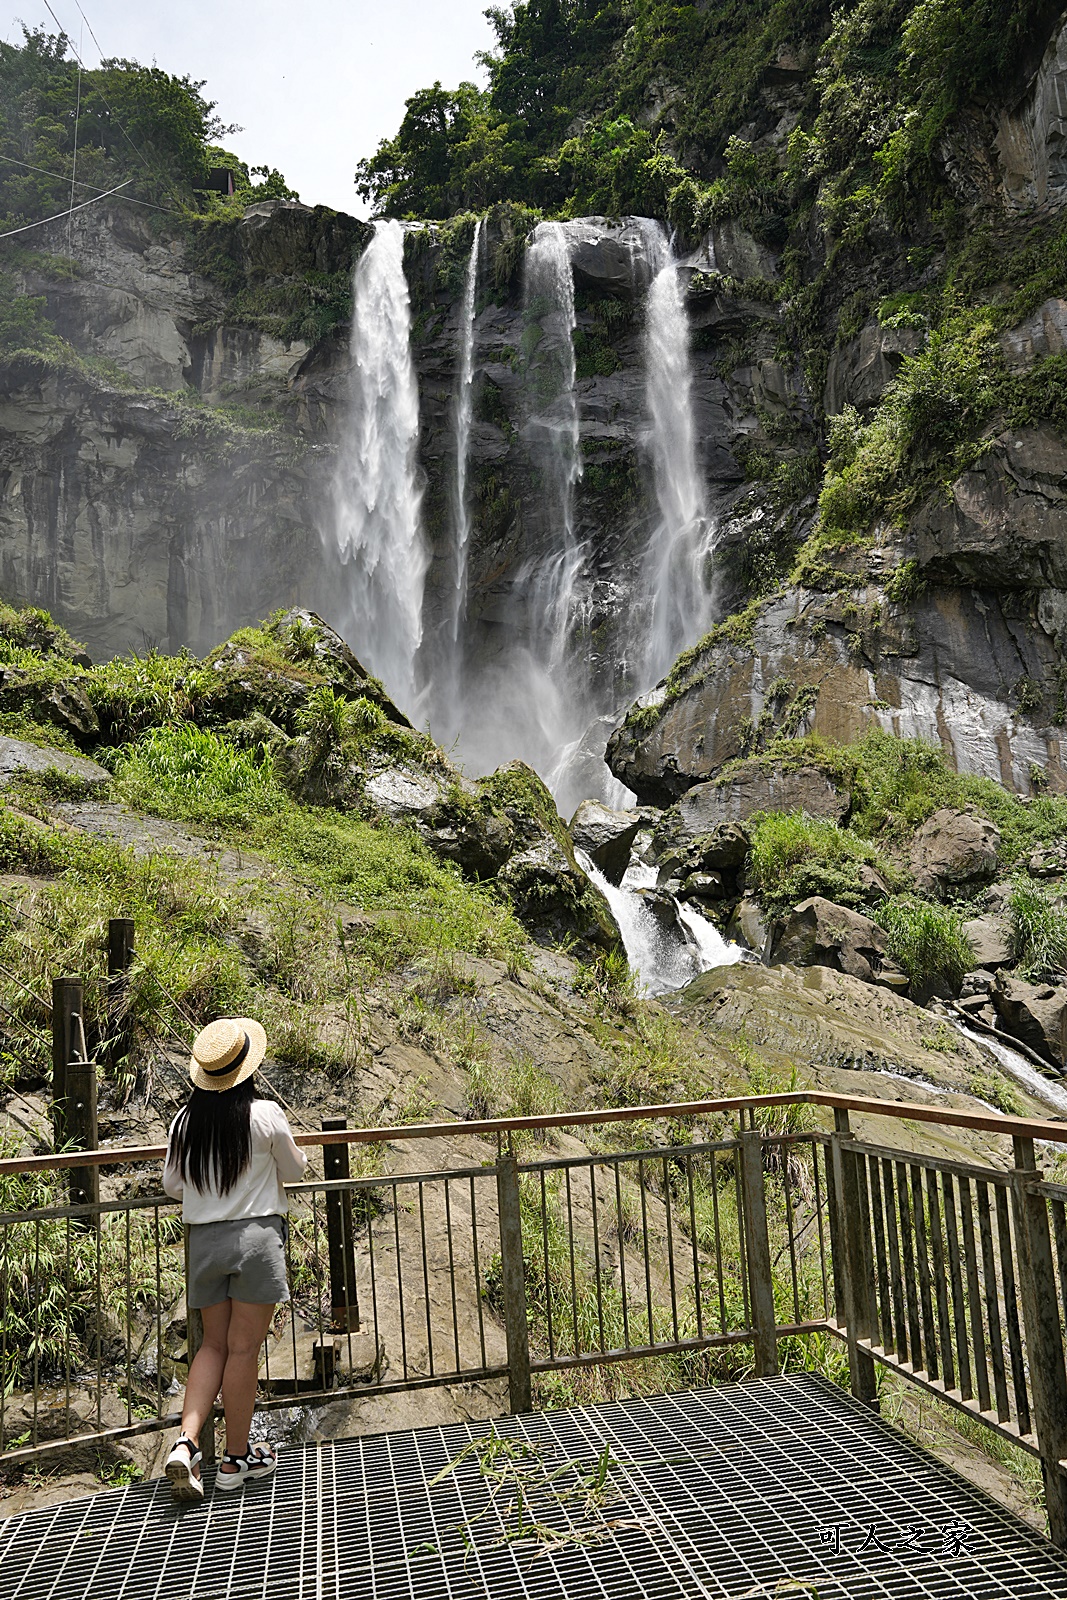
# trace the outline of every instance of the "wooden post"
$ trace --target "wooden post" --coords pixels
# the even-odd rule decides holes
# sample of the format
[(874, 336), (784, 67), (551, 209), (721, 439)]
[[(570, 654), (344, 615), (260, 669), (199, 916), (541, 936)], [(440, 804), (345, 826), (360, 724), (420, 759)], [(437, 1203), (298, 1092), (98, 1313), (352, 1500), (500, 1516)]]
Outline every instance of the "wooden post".
[(847, 1331), (847, 1342), (852, 1394), (866, 1403), (877, 1406), (877, 1385), (874, 1358), (857, 1344), (859, 1339), (872, 1337), (871, 1283), (869, 1239), (869, 1212), (865, 1185), (861, 1185), (857, 1155), (841, 1148), (842, 1141), (851, 1137), (848, 1110), (838, 1107), (835, 1111), (835, 1130), (831, 1140), (836, 1220), (833, 1239), (835, 1285), (839, 1285)]
[(81, 1016), (83, 1011), (83, 981), (75, 977), (60, 977), (52, 981), (52, 1057), (53, 1069), (52, 1090), (54, 1139), (57, 1147), (63, 1145), (68, 1139), (66, 1113), (67, 1085), (67, 1066), (80, 1052), (80, 1039), (72, 1022), (74, 1016)]
[(132, 1030), (128, 1013), (128, 972), (135, 955), (135, 922), (129, 918), (111, 918), (108, 924), (108, 994), (107, 1043), (103, 1064), (108, 1074), (114, 1076), (122, 1062), (129, 1056), (132, 1040)]
[(776, 1325), (762, 1149), (762, 1135), (755, 1127), (740, 1131), (741, 1168), (746, 1254), (753, 1333), (754, 1368), (756, 1377), (766, 1377), (778, 1373)]
[[(67, 1141), (76, 1149), (89, 1151), (98, 1149), (97, 1098), (97, 1071), (95, 1063), (80, 1058), (68, 1062), (66, 1074), (65, 1122)], [(100, 1204), (100, 1167), (93, 1165), (69, 1169), (69, 1197), (71, 1205)], [(99, 1228), (99, 1216), (75, 1218), (75, 1225), (86, 1229)]]
[(497, 1188), (502, 1284), (508, 1367), (510, 1411), (515, 1415), (529, 1412), (532, 1408), (528, 1329), (518, 1173), (515, 1155), (509, 1151), (500, 1154), (497, 1164)]
[(1058, 1465), (1067, 1455), (1067, 1376), (1057, 1294), (1057, 1280), (1045, 1197), (1028, 1193), (1028, 1185), (1039, 1179), (1034, 1143), (1030, 1137), (1013, 1138), (1015, 1166), (1012, 1179), (1020, 1294), (1022, 1303), (1033, 1420), (1040, 1454), (1050, 1538), (1058, 1547), (1067, 1548), (1067, 1480)]
[[(352, 1197), (351, 1191), (326, 1191), (326, 1217), (331, 1299), (331, 1327), (338, 1332), (357, 1332), (360, 1325), (356, 1276)], [(341, 1180), (350, 1178), (350, 1151), (347, 1143), (323, 1145), (324, 1176), (328, 1180)], [(346, 1118), (328, 1118), (321, 1121), (323, 1132), (344, 1130), (348, 1126)]]

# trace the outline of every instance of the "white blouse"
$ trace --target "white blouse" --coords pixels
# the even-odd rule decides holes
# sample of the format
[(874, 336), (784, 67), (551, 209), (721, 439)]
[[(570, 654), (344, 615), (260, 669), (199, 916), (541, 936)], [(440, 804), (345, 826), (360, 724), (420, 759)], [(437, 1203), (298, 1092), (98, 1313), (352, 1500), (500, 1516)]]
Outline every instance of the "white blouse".
[(163, 1174), (163, 1189), (169, 1197), (183, 1200), (183, 1220), (190, 1224), (208, 1223), (287, 1214), (289, 1207), (282, 1183), (299, 1181), (307, 1164), (307, 1156), (296, 1145), (284, 1112), (276, 1102), (260, 1099), (252, 1102), (250, 1109), (251, 1141), (251, 1159), (232, 1189), (222, 1196), (213, 1187), (203, 1191), (183, 1181), (173, 1150), (174, 1122), (169, 1131), (167, 1156)]

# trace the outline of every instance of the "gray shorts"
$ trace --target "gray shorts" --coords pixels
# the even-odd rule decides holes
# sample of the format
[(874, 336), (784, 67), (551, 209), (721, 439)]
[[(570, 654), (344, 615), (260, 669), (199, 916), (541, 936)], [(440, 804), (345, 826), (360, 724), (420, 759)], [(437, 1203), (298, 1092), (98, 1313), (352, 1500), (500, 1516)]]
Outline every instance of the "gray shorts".
[(250, 1304), (276, 1304), (290, 1300), (286, 1273), (285, 1242), (287, 1234), (287, 1220), (277, 1214), (262, 1217), (189, 1225), (187, 1303), (190, 1308), (203, 1309), (230, 1299)]

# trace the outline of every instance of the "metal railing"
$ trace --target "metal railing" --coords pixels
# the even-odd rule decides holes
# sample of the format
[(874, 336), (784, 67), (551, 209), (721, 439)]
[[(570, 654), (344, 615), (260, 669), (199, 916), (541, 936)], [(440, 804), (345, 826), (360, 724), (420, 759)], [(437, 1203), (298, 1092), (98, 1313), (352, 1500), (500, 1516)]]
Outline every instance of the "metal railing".
[[(489, 1386), (491, 1408), (529, 1411), (536, 1385), (553, 1374), (595, 1371), (618, 1392), (682, 1386), (802, 1362), (796, 1341), (820, 1335), (845, 1342), (852, 1393), (874, 1403), (877, 1365), (896, 1371), (1041, 1459), (1052, 1539), (1067, 1546), (1067, 1187), (1047, 1181), (1037, 1166), (1035, 1140), (1067, 1144), (1064, 1124), (809, 1092), (663, 1106), (385, 1129), (332, 1128), (297, 1141), (323, 1146), (326, 1177), (292, 1185), (288, 1248), (292, 1303), (280, 1309), (264, 1350), (260, 1403), (267, 1408), (459, 1383)], [(184, 1310), (183, 1232), (177, 1205), (156, 1193), (160, 1147), (0, 1161), (0, 1372), (0, 1465), (46, 1459), (73, 1444), (103, 1442), (175, 1425), (182, 1379), (200, 1338), (199, 1317)], [(983, 1131), (1011, 1139), (1011, 1166), (952, 1160), (854, 1137), (849, 1113)], [(121, 1170), (128, 1195), (89, 1205), (65, 1204), (55, 1185), (86, 1166)], [(465, 1165), (381, 1172), (385, 1145), (400, 1168), (425, 1138), (482, 1141)], [(594, 1128), (593, 1149), (530, 1148), (531, 1136)], [(831, 1108), (834, 1131), (794, 1127), (796, 1106)], [(687, 1126), (688, 1142), (654, 1141), (657, 1123), (674, 1139)], [(617, 1122), (614, 1148), (599, 1148)]]

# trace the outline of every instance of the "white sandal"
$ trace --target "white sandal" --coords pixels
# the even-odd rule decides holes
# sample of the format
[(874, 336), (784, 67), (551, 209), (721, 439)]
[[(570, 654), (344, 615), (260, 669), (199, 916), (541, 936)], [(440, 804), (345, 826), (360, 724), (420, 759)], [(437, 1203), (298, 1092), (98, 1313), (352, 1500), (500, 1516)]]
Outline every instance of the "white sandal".
[(204, 1496), (204, 1486), (199, 1472), (195, 1471), (202, 1459), (202, 1454), (194, 1441), (182, 1433), (172, 1448), (165, 1465), (165, 1474), (170, 1482), (173, 1498), (178, 1501), (193, 1501), (202, 1500)]
[[(268, 1477), (276, 1470), (278, 1463), (277, 1455), (271, 1446), (262, 1443), (252, 1446), (243, 1457), (225, 1453), (215, 1478), (215, 1488), (223, 1492), (229, 1492), (243, 1486), (246, 1482)], [(238, 1470), (231, 1472), (223, 1472), (222, 1464), (234, 1466)]]

